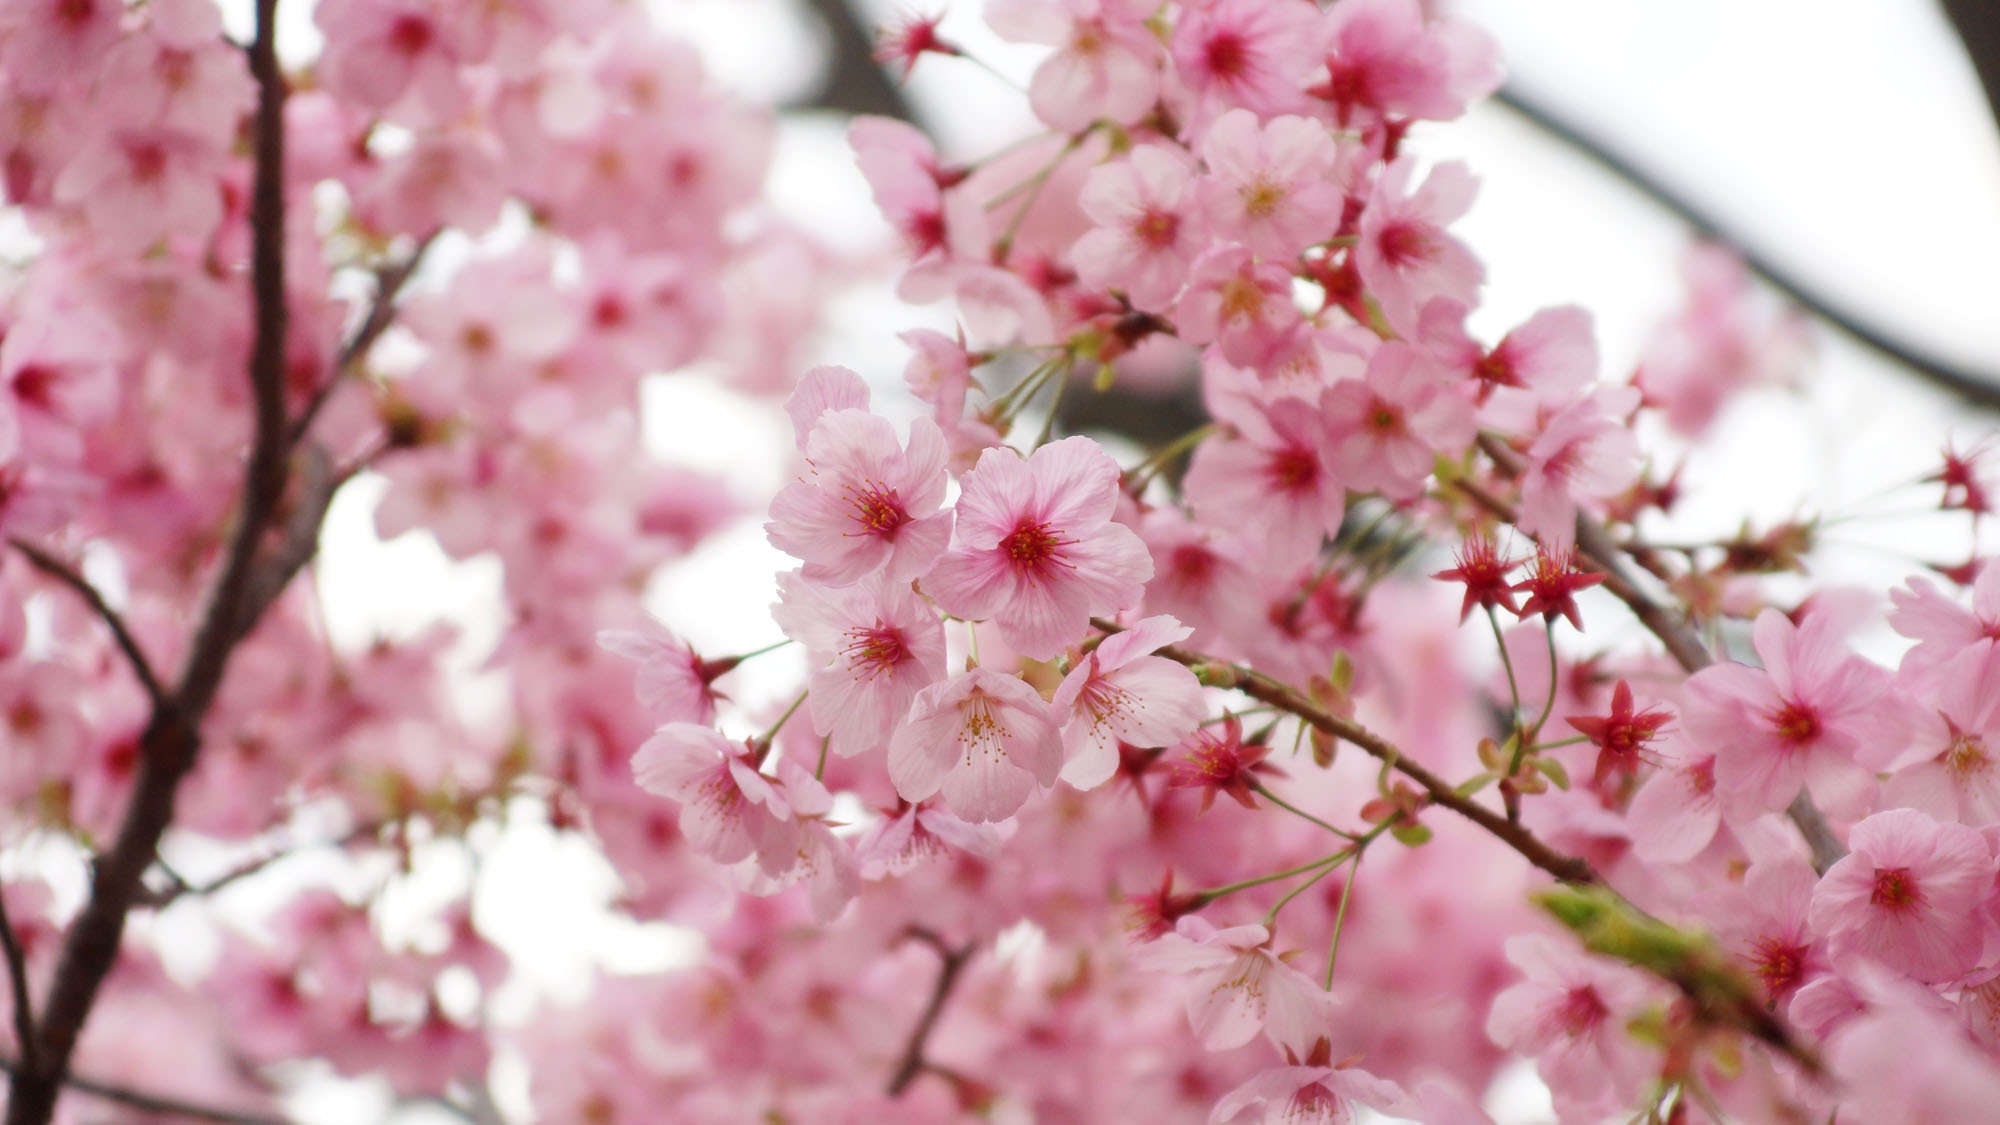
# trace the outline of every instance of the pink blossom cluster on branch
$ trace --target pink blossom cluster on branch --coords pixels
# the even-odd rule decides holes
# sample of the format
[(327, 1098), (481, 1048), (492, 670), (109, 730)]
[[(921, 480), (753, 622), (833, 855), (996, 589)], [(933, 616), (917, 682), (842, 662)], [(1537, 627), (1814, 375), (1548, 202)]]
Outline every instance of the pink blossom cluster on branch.
[[(1480, 339), (1483, 263), (1453, 229), (1477, 197), (1471, 168), (1425, 160), (1426, 139), (1500, 82), (1490, 39), (1411, 0), (990, 0), (992, 30), (1049, 49), (1024, 92), (1045, 133), (964, 165), (905, 123), (864, 117), (850, 131), (857, 163), (905, 254), (902, 297), (953, 303), (960, 331), (907, 331), (912, 422), (847, 367), (797, 368), (839, 263), (758, 199), (774, 128), (626, 5), (568, 0), (320, 0), (318, 58), (280, 73), (268, 0), (247, 53), (206, 0), (0, 0), (0, 169), (32, 243), (0, 298), (0, 710), (9, 844), (60, 842), (90, 868), (81, 907), (30, 875), (0, 892), (10, 1121), (88, 1120), (105, 1106), (263, 1121), (304, 1059), (488, 1120), (490, 1076), (523, 1065), (536, 1121), (1318, 1121), (1470, 1122), (1503, 1068), (1532, 1062), (1563, 1121), (1976, 1120), (2000, 1099), (2000, 804), (1987, 739), (2000, 737), (2000, 571), (1981, 556), (1887, 592), (1886, 624), (1913, 644), (1893, 671), (1854, 650), (1858, 615), (1780, 583), (1817, 544), (1811, 520), (1694, 544), (1655, 541), (1682, 489), (1655, 435), (1701, 438), (1741, 392), (1795, 365), (1799, 326), (1763, 308), (1726, 255), (1691, 257), (1689, 305), (1661, 329), (1632, 378), (1605, 376), (1587, 311), (1555, 307)], [(703, 951), (665, 973), (599, 977), (587, 997), (506, 1027), (495, 1011), (512, 974), (465, 891), (411, 938), (386, 921), (392, 883), (440, 839), (469, 849), (525, 816), (595, 846), (623, 881), (620, 911), (698, 929)], [(383, 480), (379, 532), (427, 531), (451, 558), (498, 560), (504, 617), (478, 708), (455, 692), (448, 627), (350, 652), (332, 641), (304, 568), (336, 491), (363, 473)], [(700, 364), (790, 416), (792, 481), (767, 501), (651, 455), (636, 422), (641, 378)], [(701, 652), (642, 608), (648, 579), (757, 507), (770, 545), (795, 561), (732, 652)], [(1197, 383), (1204, 424), (1152, 450), (1064, 429), (1064, 400), (1173, 378)], [(366, 894), (294, 885), (258, 923), (216, 922), (228, 888), (328, 844), (382, 871)], [(1927, 481), (1976, 538), (1988, 506), (1982, 446)], [(909, 68), (968, 65), (932, 18), (885, 31), (881, 58)], [(156, 851), (168, 826), (246, 857), (211, 878), (177, 870)], [(783, 645), (804, 655), (783, 712), (731, 697)], [(197, 971), (167, 965), (171, 913), (209, 917), (223, 952)]]

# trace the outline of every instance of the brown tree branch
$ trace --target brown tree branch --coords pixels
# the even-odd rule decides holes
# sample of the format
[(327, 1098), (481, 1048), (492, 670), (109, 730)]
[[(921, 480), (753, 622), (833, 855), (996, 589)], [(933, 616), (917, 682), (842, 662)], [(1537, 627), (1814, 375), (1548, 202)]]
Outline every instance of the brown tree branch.
[[(287, 1119), (248, 1112), (231, 1110), (185, 1101), (79, 1076), (65, 1076), (64, 1084), (81, 1092), (151, 1114), (162, 1114), (221, 1125), (288, 1125)], [(0, 1057), (0, 1070), (18, 1076), (27, 1070), (25, 1062)]]
[(931, 946), (939, 955), (941, 962), (940, 971), (919, 1022), (913, 1028), (904, 1051), (887, 1087), (888, 1096), (899, 1097), (926, 1066), (923, 1055), (926, 1042), (965, 965), (976, 952), (977, 945), (971, 941), (955, 949), (931, 930), (912, 926), (907, 932), (908, 936)]
[[(1452, 784), (1402, 754), (1396, 746), (1353, 720), (1328, 711), (1285, 684), (1252, 669), (1169, 644), (1155, 654), (1194, 669), (1225, 673), (1216, 686), (1226, 686), (1303, 720), (1315, 728), (1350, 743), (1415, 782), (1426, 793), (1431, 803), (1447, 808), (1480, 826), (1540, 869), (1566, 883), (1597, 884), (1603, 881), (1585, 860), (1552, 849), (1524, 827), (1459, 793)], [(1122, 631), (1125, 627), (1106, 619), (1092, 618), (1092, 624), (1106, 633)]]
[(249, 216), (252, 239), (251, 287), (254, 333), (248, 371), (255, 408), (255, 428), (235, 533), (174, 691), (156, 705), (141, 738), (132, 795), (112, 846), (100, 855), (93, 872), (89, 897), (68, 931), (32, 1049), (24, 1044), (24, 1064), (14, 1070), (5, 1125), (47, 1125), (54, 1113), (78, 1037), (119, 952), (127, 916), (144, 891), (143, 877), (172, 818), (178, 786), (194, 766), (199, 748), (199, 725), (220, 685), (230, 654), (255, 620), (260, 549), (286, 486), (284, 380), (288, 319), (284, 277), (283, 108), (287, 90), (275, 50), (276, 0), (258, 0), (250, 66), (259, 91), (253, 131), (254, 170)]
[(37, 568), (73, 589), (106, 624), (148, 696), (152, 706), (157, 710), (167, 702), (166, 694), (150, 662), (120, 616), (105, 600), (101, 593), (78, 572), (53, 555), (20, 537), (10, 537), (9, 543)]
[(419, 266), (438, 233), (434, 231), (420, 240), (403, 259), (378, 266), (375, 272), (375, 287), (372, 302), (362, 322), (342, 346), (331, 371), (293, 422), (286, 436), (287, 447), (296, 447), (303, 439), (318, 414), (345, 378), (349, 377), (378, 338), (394, 323), (397, 297)]
[(817, 15), (830, 37), (827, 79), (808, 101), (813, 106), (857, 114), (870, 114), (892, 117), (922, 126), (911, 102), (874, 59), (875, 30), (866, 24), (852, 6), (859, 0), (806, 0), (806, 6)]
[[(1580, 509), (1576, 521), (1577, 549), (1583, 560), (1605, 577), (1603, 588), (1617, 597), (1652, 634), (1660, 640), (1684, 671), (1691, 675), (1712, 664), (1715, 659), (1689, 623), (1644, 592), (1623, 565), (1624, 551), (1603, 526)], [(1801, 833), (1812, 852), (1814, 868), (1822, 874), (1848, 853), (1807, 793), (1803, 789), (1787, 808), (1787, 815)], [(1511, 478), (1522, 470), (1521, 457), (1494, 435), (1480, 435), (1480, 448), (1501, 472)], [(1466, 480), (1453, 485), (1503, 521), (1516, 524), (1513, 507)]]
[(13, 1022), (23, 1059), (32, 1059), (36, 1043), (25, 953), (16, 931), (5, 909), (4, 890), (0, 888), (0, 946), (3, 946), (13, 1002)]

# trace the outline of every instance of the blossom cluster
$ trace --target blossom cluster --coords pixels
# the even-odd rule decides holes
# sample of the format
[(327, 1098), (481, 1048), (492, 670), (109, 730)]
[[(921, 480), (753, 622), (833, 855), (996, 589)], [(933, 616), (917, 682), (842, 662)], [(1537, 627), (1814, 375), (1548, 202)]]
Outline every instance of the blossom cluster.
[[(32, 247), (0, 284), (0, 781), (9, 847), (69, 863), (71, 879), (9, 874), (0, 1049), (33, 1072), (53, 998), (74, 990), (78, 940), (175, 745), (199, 745), (164, 791), (174, 826), (113, 919), (115, 957), (75, 1055), (65, 1121), (161, 1097), (229, 1109), (270, 1105), (308, 1059), (479, 1119), (521, 1067), (533, 1120), (598, 1122), (1313, 1121), (1477, 1122), (1498, 1074), (1532, 1062), (1562, 1119), (1976, 1121), (2000, 1100), (1999, 567), (1976, 551), (1989, 496), (1985, 445), (1953, 452), (1922, 490), (1971, 531), (1972, 558), (1889, 591), (1883, 623), (1907, 644), (1894, 668), (1861, 655), (1858, 599), (1797, 596), (1814, 521), (1668, 546), (1680, 470), (1743, 393), (1794, 373), (1803, 337), (1718, 249), (1688, 257), (1688, 296), (1630, 373), (1604, 371), (1589, 311), (1556, 306), (1485, 333), (1483, 262), (1455, 229), (1479, 191), (1472, 168), (1425, 161), (1426, 140), (1501, 82), (1492, 40), (1414, 0), (990, 0), (991, 30), (1046, 49), (1024, 93), (1044, 132), (964, 163), (900, 120), (853, 121), (852, 153), (902, 251), (901, 297), (950, 305), (958, 331), (908, 330), (907, 403), (881, 403), (882, 379), (799, 359), (844, 262), (760, 201), (774, 121), (714, 89), (695, 54), (611, 0), (319, 0), (317, 57), (263, 77), (208, 0), (0, 0), (0, 181)], [(483, 847), (529, 820), (598, 852), (620, 879), (620, 913), (698, 930), (701, 948), (664, 972), (598, 975), (583, 998), (505, 1021), (514, 976), (472, 894)], [(328, 504), (348, 482), (373, 482), (379, 533), (425, 532), (450, 559), (498, 564), (497, 641), (484, 646), (444, 626), (343, 646), (302, 578)], [(787, 484), (767, 498), (656, 456), (640, 435), (642, 379), (711, 379), (791, 422)], [(746, 519), (789, 561), (740, 648), (706, 651), (646, 612), (647, 584)], [(1062, 402), (1167, 386), (1201, 403), (1201, 424), (1150, 449), (1071, 423)], [(476, 872), (415, 926), (396, 920), (406, 875), (455, 846)], [(934, 17), (884, 29), (878, 58), (899, 70), (966, 65)], [(277, 883), (294, 853), (332, 848), (368, 889)], [(173, 937), (194, 914), (220, 951), (190, 968)], [(245, 861), (205, 876), (176, 845), (198, 838)], [(278, 892), (262, 913), (229, 908), (236, 885)], [(190, 689), (218, 652), (212, 699)], [(275, 166), (279, 214), (256, 202)]]

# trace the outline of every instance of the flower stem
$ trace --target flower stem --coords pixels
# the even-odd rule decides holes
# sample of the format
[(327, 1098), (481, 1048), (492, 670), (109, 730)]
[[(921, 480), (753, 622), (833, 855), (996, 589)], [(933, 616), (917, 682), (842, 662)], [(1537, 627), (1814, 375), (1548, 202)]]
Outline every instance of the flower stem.
[(1275, 805), (1343, 838), (1354, 839), (1353, 834), (1346, 832), (1319, 818), (1302, 810), (1278, 797), (1259, 781), (1253, 781), (1250, 786), (1253, 791), (1263, 796)]

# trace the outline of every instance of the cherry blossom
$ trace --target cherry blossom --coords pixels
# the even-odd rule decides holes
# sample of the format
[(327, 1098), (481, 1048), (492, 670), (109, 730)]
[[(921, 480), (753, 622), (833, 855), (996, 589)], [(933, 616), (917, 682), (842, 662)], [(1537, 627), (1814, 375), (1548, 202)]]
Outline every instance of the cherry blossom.
[(1092, 441), (1070, 437), (1041, 447), (1025, 460), (1008, 449), (988, 449), (963, 479), (952, 546), (923, 582), (947, 613), (967, 619), (992, 619), (1009, 645), (1024, 656), (1046, 660), (1083, 635), (1089, 616), (1135, 605), (1153, 566), (1135, 532), (1111, 520), (1117, 496), (1118, 467)]
[(900, 796), (917, 803), (941, 792), (950, 812), (974, 822), (1001, 820), (1015, 813), (1036, 788), (1053, 786), (1063, 766), (1062, 742), (1046, 703), (1022, 680), (977, 667), (965, 673), (922, 689), (912, 703), (910, 713), (890, 740), (887, 766)]

